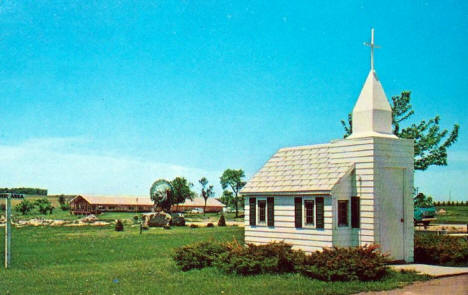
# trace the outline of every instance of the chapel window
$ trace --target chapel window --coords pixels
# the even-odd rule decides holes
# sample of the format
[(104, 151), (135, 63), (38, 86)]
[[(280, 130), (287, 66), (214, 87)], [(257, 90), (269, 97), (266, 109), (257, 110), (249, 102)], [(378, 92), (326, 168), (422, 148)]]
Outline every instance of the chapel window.
[(338, 203), (338, 226), (348, 226), (348, 200), (339, 200)]
[(264, 200), (260, 200), (258, 201), (259, 215), (259, 223), (265, 223), (266, 221), (266, 201)]

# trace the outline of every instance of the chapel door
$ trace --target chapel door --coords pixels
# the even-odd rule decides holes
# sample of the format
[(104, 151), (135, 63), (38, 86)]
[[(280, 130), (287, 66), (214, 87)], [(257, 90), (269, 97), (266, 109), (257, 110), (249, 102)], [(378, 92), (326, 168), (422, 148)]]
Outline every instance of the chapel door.
[(392, 168), (385, 168), (381, 170), (383, 174), (381, 179), (382, 187), (381, 195), (379, 197), (380, 205), (380, 225), (381, 231), (380, 244), (384, 253), (390, 253), (390, 258), (394, 260), (404, 260), (405, 258), (404, 239), (405, 241), (404, 230), (404, 169)]

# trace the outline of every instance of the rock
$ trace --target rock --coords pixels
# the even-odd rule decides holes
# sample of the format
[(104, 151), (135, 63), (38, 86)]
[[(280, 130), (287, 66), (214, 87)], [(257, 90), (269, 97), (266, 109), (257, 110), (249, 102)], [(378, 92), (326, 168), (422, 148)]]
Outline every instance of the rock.
[(176, 214), (171, 214), (172, 219), (171, 220), (170, 225), (175, 226), (185, 226), (185, 219), (182, 215)]
[(98, 219), (95, 215), (91, 214), (92, 215), (89, 215), (78, 220), (81, 222), (84, 223), (92, 223), (97, 221)]
[(43, 220), (37, 219), (34, 218), (34, 219), (29, 220), (27, 224), (33, 226), (39, 226), (44, 225), (44, 224)]
[(51, 224), (50, 222), (50, 226), (62, 226), (66, 223), (65, 222), (64, 220), (54, 220)]
[(143, 215), (143, 217), (144, 221), (143, 226), (150, 227), (162, 227), (170, 224), (171, 218), (172, 220), (171, 215), (164, 212), (157, 212), (153, 213), (148, 213)]
[(111, 224), (108, 222), (101, 221), (97, 221), (95, 222), (91, 225), (96, 226), (103, 226)]

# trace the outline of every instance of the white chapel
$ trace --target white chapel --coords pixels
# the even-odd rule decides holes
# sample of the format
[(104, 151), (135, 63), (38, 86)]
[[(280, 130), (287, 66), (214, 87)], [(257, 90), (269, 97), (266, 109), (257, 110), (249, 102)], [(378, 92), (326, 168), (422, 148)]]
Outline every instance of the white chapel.
[(374, 68), (374, 32), (372, 28), (370, 47), (371, 51), (371, 65), (370, 70), (352, 113), (352, 134), (345, 139), (335, 140), (324, 144), (283, 148), (276, 152), (248, 182), (241, 192), (245, 199), (245, 242), (258, 244), (276, 241), (283, 241), (307, 252), (335, 246), (341, 247), (377, 244), (395, 261), (399, 260), (409, 262), (413, 262), (413, 202), (411, 196), (413, 185), (414, 163), (414, 153), (413, 140), (399, 138), (392, 133), (392, 110)]

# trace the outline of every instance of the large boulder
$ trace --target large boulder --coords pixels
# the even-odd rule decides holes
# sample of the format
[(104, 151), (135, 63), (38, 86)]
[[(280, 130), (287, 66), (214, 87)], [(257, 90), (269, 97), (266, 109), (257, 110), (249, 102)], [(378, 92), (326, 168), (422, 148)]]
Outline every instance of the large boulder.
[(171, 214), (172, 219), (171, 220), (170, 225), (175, 226), (185, 226), (185, 219), (182, 215), (175, 213), (176, 214)]
[(152, 213), (148, 213), (143, 215), (144, 222), (143, 225), (145, 227), (162, 227), (166, 226), (170, 224), (172, 218), (170, 214), (163, 212), (156, 212)]

